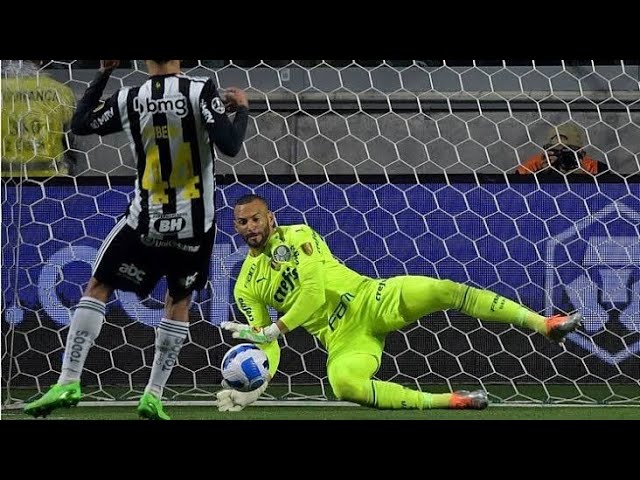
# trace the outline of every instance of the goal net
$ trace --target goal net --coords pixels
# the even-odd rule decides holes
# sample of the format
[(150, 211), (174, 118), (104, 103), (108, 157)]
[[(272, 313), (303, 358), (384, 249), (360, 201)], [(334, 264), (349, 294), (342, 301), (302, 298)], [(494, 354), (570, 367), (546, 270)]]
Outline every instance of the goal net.
[[(546, 315), (580, 310), (586, 319), (580, 331), (569, 335), (564, 347), (553, 345), (540, 335), (511, 325), (483, 323), (455, 312), (437, 312), (388, 337), (378, 378), (437, 393), (465, 387), (487, 389), (493, 402), (639, 403), (640, 399), (640, 162), (640, 66), (637, 62), (536, 64), (500, 62), (288, 60), (280, 61), (195, 60), (183, 63), (184, 73), (213, 77), (219, 87), (239, 86), (249, 93), (251, 113), (245, 144), (237, 158), (218, 157), (217, 234), (209, 285), (194, 297), (189, 334), (164, 394), (170, 399), (211, 399), (221, 380), (220, 361), (233, 341), (216, 326), (225, 319), (243, 321), (232, 297), (234, 281), (247, 250), (232, 228), (232, 205), (239, 196), (253, 192), (266, 197), (281, 224), (307, 223), (324, 236), (336, 256), (354, 269), (368, 276), (426, 275), (490, 289)], [(97, 251), (131, 198), (135, 168), (125, 135), (72, 138), (43, 112), (37, 128), (27, 122), (28, 109), (3, 124), (2, 239), (2, 404), (15, 404), (43, 392), (59, 376), (70, 313), (86, 286)], [(135, 399), (143, 392), (153, 360), (154, 328), (160, 320), (166, 284), (163, 280), (149, 297), (140, 302), (132, 293), (117, 292), (107, 305), (106, 323), (88, 358), (82, 380), (84, 394), (91, 399)], [(299, 329), (283, 337), (280, 369), (267, 393), (277, 399), (334, 399), (325, 374), (326, 353), (316, 340)], [(2, 61), (3, 110), (8, 111), (16, 96), (4, 87), (13, 76), (26, 75), (54, 79), (79, 98), (95, 73), (97, 61), (49, 60), (25, 73), (26, 63)], [(550, 174), (516, 175), (516, 168), (551, 147), (550, 131), (565, 142), (565, 125), (572, 125), (596, 171)], [(55, 175), (39, 175), (29, 164), (35, 157), (9, 162), (11, 146), (39, 143), (32, 131), (67, 136), (68, 144)], [(139, 84), (148, 77), (142, 60), (125, 61), (113, 74), (104, 96), (121, 86)], [(69, 103), (58, 90), (56, 109)]]

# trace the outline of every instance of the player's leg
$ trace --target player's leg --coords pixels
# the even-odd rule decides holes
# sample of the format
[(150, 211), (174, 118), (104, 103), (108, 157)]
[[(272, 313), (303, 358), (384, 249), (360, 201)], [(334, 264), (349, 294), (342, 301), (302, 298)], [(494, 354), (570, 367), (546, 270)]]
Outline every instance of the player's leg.
[(105, 319), (106, 303), (113, 292), (113, 288), (108, 284), (100, 281), (95, 277), (91, 277), (83, 296), (78, 303), (74, 311), (69, 328), (61, 373), (58, 383), (65, 384), (79, 381), (90, 349), (99, 335)]
[[(328, 378), (335, 395), (341, 400), (353, 402), (365, 406), (382, 409), (446, 409), (450, 408), (465, 409), (484, 409), (488, 404), (486, 392), (482, 391), (467, 392), (463, 391), (451, 393), (434, 394), (411, 389), (396, 383), (381, 381), (371, 379), (379, 367), (382, 349), (379, 349), (380, 354), (373, 353), (375, 348), (364, 348), (356, 348), (340, 355), (336, 358), (330, 358), (328, 365)], [(371, 350), (367, 354), (364, 350)]]
[(190, 251), (176, 248), (168, 249), (163, 249), (163, 256), (168, 263), (169, 270), (167, 275), (168, 287), (165, 303), (164, 316), (156, 330), (154, 360), (149, 380), (138, 406), (138, 415), (150, 419), (170, 420), (169, 416), (164, 412), (161, 401), (164, 389), (176, 363), (183, 344), (188, 335), (189, 323), (189, 309), (191, 304), (193, 292), (204, 288), (208, 278), (210, 261), (213, 243), (213, 233), (206, 236), (201, 245), (193, 242), (184, 242), (184, 247), (198, 247), (198, 251)]
[(164, 315), (156, 330), (154, 359), (148, 383), (138, 405), (138, 413), (141, 417), (154, 420), (170, 420), (169, 415), (164, 411), (161, 400), (164, 388), (176, 363), (183, 344), (188, 335), (188, 315), (192, 297), (190, 292), (182, 298), (176, 298), (167, 291)]
[(508, 323), (531, 329), (544, 335), (557, 342), (562, 342), (565, 336), (580, 325), (582, 318), (579, 313), (566, 316), (557, 316), (546, 318), (524, 306), (491, 291), (479, 289), (448, 280), (442, 280), (421, 276), (406, 276), (402, 282), (402, 289), (400, 299), (400, 306), (403, 317), (409, 321), (414, 321), (428, 314), (441, 310), (454, 309), (481, 320)]
[(100, 333), (105, 316), (106, 304), (115, 287), (130, 290), (137, 288), (139, 281), (146, 273), (135, 266), (127, 252), (135, 253), (134, 246), (136, 239), (132, 229), (122, 219), (111, 231), (98, 252), (94, 265), (93, 274), (82, 297), (76, 306), (69, 326), (61, 373), (58, 381), (42, 398), (25, 406), (25, 413), (36, 416), (47, 416), (54, 408), (73, 406), (81, 399), (80, 378), (90, 350)]
[(90, 350), (99, 334), (104, 320), (106, 302), (113, 291), (111, 287), (92, 277), (82, 297), (76, 307), (69, 326), (61, 373), (57, 383), (50, 388), (41, 398), (24, 406), (24, 412), (35, 417), (41, 416), (45, 417), (57, 408), (75, 406), (81, 399), (80, 379), (86, 359)]
[(485, 408), (488, 404), (485, 392), (458, 392), (443, 394), (432, 394), (411, 389), (395, 383), (373, 380), (373, 376), (379, 367), (387, 333), (406, 324), (399, 311), (400, 299), (403, 281), (402, 276), (392, 279), (366, 283), (357, 294), (360, 301), (350, 307), (327, 347), (328, 353), (327, 371), (330, 384), (338, 398), (367, 406), (384, 409), (472, 408)]

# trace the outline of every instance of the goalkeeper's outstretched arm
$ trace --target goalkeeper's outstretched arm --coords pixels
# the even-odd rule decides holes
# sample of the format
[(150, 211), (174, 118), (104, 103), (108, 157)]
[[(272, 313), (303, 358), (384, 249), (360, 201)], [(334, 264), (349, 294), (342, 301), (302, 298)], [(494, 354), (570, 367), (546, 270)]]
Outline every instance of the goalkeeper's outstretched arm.
[[(245, 291), (236, 284), (234, 291), (234, 296), (237, 304), (252, 328), (237, 323), (225, 322), (221, 325), (225, 329), (234, 332), (233, 337), (238, 339), (236, 327), (249, 330), (262, 331), (271, 326), (278, 328), (272, 323), (266, 306), (260, 301), (254, 298), (249, 291)], [(240, 411), (257, 400), (267, 388), (269, 381), (266, 381), (258, 389), (248, 392), (242, 392), (229, 388), (223, 383), (224, 389), (217, 393), (218, 410), (223, 412), (232, 411)], [(275, 376), (280, 360), (280, 349), (277, 338), (270, 341), (257, 342), (269, 359), (269, 380)]]
[[(298, 255), (298, 263), (296, 267), (298, 273), (300, 285), (300, 293), (297, 299), (284, 316), (277, 322), (282, 334), (286, 333), (303, 324), (320, 308), (325, 304), (326, 298), (323, 266), (325, 262), (316, 250), (309, 255), (302, 253)], [(297, 248), (302, 249), (301, 245)]]
[[(305, 257), (301, 255), (297, 264), (298, 276), (300, 284), (300, 293), (297, 299), (286, 313), (277, 322), (272, 324), (269, 320), (268, 313), (264, 304), (260, 300), (252, 299), (249, 292), (244, 292), (237, 282), (234, 291), (237, 302), (252, 328), (234, 322), (224, 322), (221, 327), (233, 333), (233, 338), (250, 341), (261, 345), (273, 343), (282, 335), (305, 323), (315, 312), (325, 304), (326, 299), (323, 267), (324, 263), (320, 256), (309, 255)], [(264, 310), (267, 321), (258, 321), (258, 312), (262, 315)]]
[[(265, 304), (253, 297), (250, 292), (243, 290), (237, 283), (234, 292), (235, 300), (250, 326), (257, 331), (262, 330), (273, 325)], [(280, 360), (280, 349), (277, 338), (278, 334), (273, 340), (262, 342), (256, 342), (260, 348), (264, 351), (268, 358), (269, 362), (269, 372), (272, 379), (275, 374)], [(226, 329), (233, 331), (234, 330), (222, 325)], [(239, 323), (234, 325), (242, 326)], [(232, 322), (225, 322), (228, 324)]]

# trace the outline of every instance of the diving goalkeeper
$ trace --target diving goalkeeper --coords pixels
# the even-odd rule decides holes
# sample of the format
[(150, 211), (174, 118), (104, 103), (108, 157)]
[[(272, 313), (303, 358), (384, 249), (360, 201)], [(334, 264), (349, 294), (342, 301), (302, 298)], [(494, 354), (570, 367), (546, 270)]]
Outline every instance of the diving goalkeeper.
[[(546, 318), (498, 294), (451, 281), (419, 276), (399, 276), (387, 279), (372, 279), (351, 270), (334, 257), (322, 237), (307, 225), (275, 226), (274, 217), (265, 200), (257, 195), (246, 195), (238, 200), (234, 209), (235, 229), (251, 249), (242, 266), (234, 290), (235, 300), (250, 325), (224, 321), (221, 327), (233, 333), (233, 338), (258, 343), (268, 356), (271, 378), (276, 373), (280, 358), (279, 337), (300, 326), (319, 339), (328, 352), (327, 375), (334, 393), (339, 399), (381, 409), (482, 409), (488, 406), (487, 392), (481, 390), (436, 394), (409, 389), (395, 383), (372, 379), (380, 365), (386, 335), (436, 311), (454, 309), (481, 320), (508, 323), (534, 330), (557, 343), (564, 343), (565, 336), (581, 324), (581, 313)], [(256, 400), (267, 387), (266, 383), (254, 392), (241, 392), (225, 388), (217, 393), (219, 411), (238, 411)], [(267, 305), (285, 314), (272, 324)]]

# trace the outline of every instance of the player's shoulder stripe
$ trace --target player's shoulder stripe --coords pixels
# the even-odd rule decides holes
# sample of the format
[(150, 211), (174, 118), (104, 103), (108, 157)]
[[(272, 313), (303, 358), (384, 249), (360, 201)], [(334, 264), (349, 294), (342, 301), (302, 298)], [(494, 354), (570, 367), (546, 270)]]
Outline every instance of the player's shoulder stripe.
[(211, 79), (208, 77), (192, 76), (184, 74), (180, 74), (179, 76), (178, 74), (178, 78), (185, 78), (192, 81), (200, 83), (206, 83), (206, 82)]

